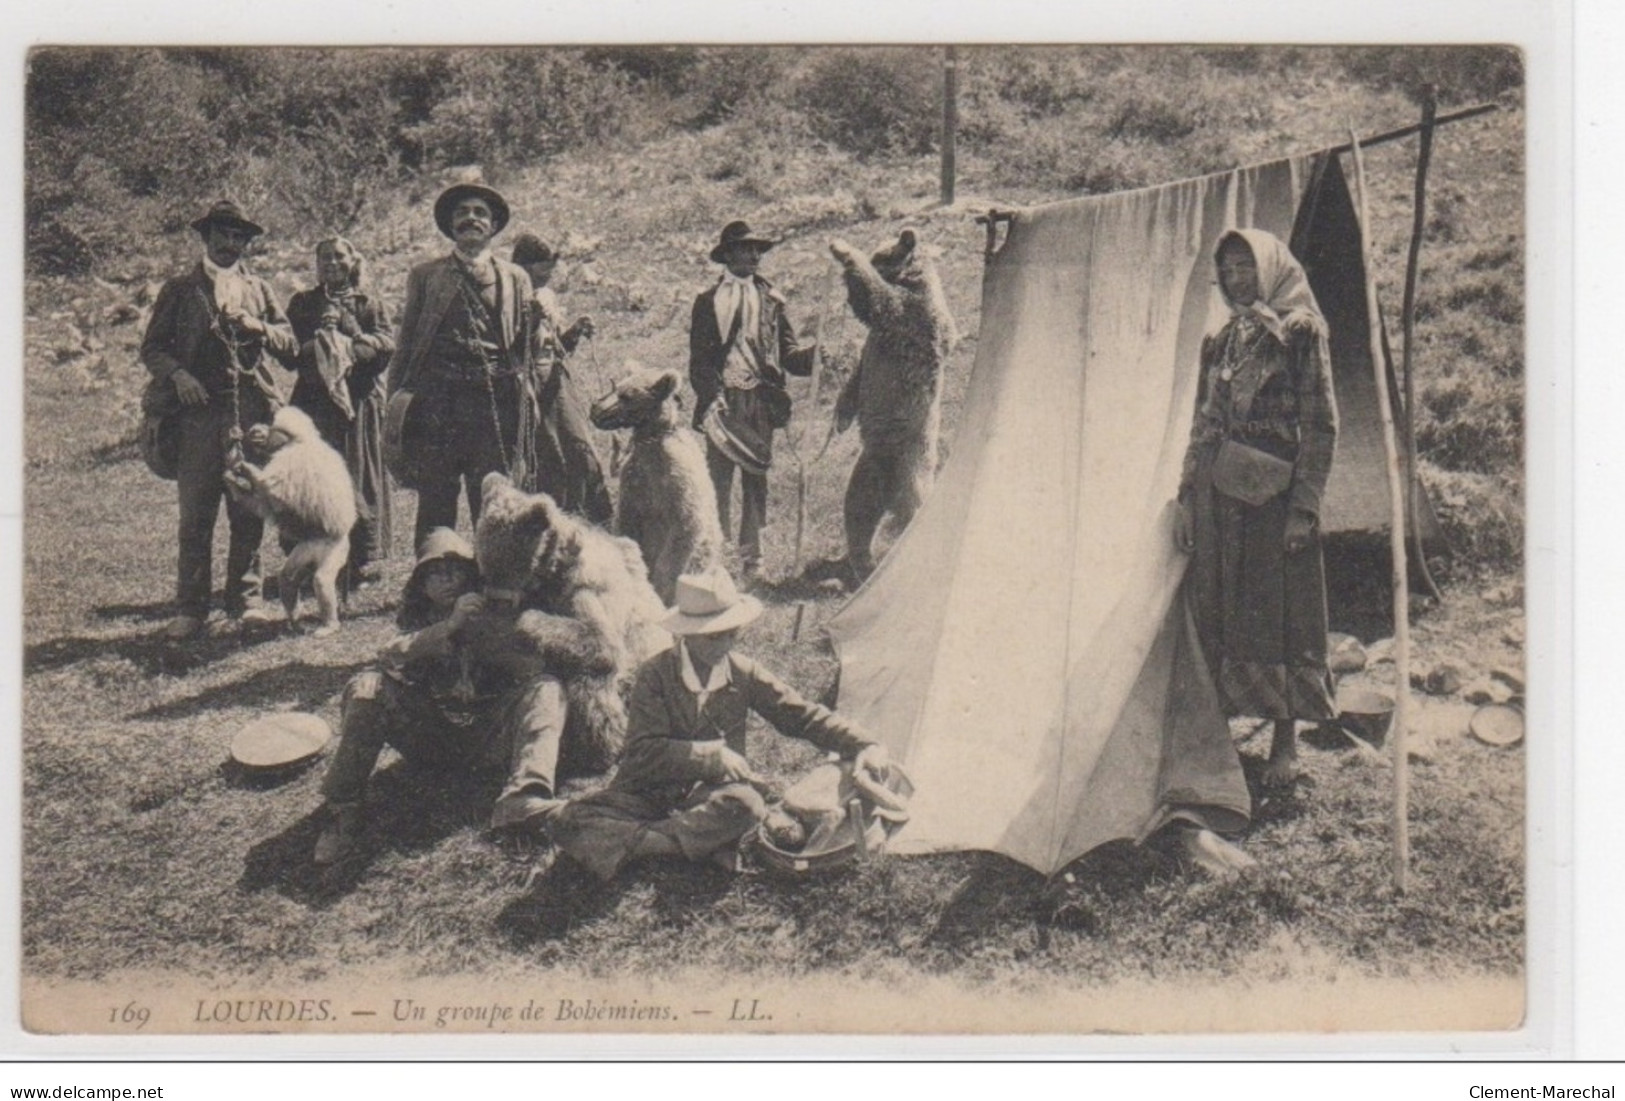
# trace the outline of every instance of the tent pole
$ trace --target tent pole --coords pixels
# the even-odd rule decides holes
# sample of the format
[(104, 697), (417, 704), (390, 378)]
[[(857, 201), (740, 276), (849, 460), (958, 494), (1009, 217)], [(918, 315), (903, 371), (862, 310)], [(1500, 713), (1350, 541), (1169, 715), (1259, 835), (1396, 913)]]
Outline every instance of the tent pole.
[(1354, 138), (1351, 132), (1351, 143), (1329, 148), (1326, 152), (1332, 154), (1339, 154), (1352, 151), (1356, 142), (1364, 148), (1400, 139), (1422, 131), (1424, 125), (1437, 126), (1474, 117), (1497, 110), (1499, 105), (1492, 103), (1484, 103), (1465, 108), (1435, 118), (1429, 123), (1414, 124), (1362, 139)]
[(1353, 155), (1372, 358), (1387, 461), (1387, 474), (1392, 512), (1391, 536), (1397, 678), (1395, 693), (1396, 705), (1390, 737), (1395, 777), (1393, 827), (1393, 874), (1395, 890), (1403, 893), (1408, 887), (1409, 846), (1408, 817), (1409, 784), (1407, 739), (1409, 726), (1409, 599), (1405, 541), (1405, 508), (1392, 405), (1387, 382), (1380, 321), (1372, 264), (1366, 181), (1360, 144), (1356, 138), (1349, 144)]
[(1415, 435), (1414, 331), (1416, 294), (1420, 251), (1425, 227), (1427, 178), (1430, 162), (1437, 105), (1435, 85), (1426, 83), (1423, 88), (1422, 118), (1415, 181), (1412, 230), (1407, 261), (1402, 311), (1404, 407), (1403, 411), (1403, 437), (1407, 459), (1407, 497), (1409, 529), (1412, 536), (1417, 576), (1427, 594), (1437, 599), (1442, 595), (1428, 569), (1421, 545), (1418, 460)]
[(942, 206), (951, 207), (955, 200), (958, 65), (956, 46), (948, 45), (944, 47), (943, 68), (943, 114), (941, 139), (940, 198)]

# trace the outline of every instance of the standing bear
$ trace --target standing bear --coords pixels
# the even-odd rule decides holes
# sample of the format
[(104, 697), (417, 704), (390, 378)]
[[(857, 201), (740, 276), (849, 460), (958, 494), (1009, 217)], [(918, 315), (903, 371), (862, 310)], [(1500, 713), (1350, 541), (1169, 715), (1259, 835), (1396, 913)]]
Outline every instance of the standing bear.
[(836, 402), (836, 429), (843, 432), (855, 418), (859, 425), (862, 448), (847, 489), (844, 506), (848, 566), (860, 583), (875, 567), (871, 544), (883, 517), (890, 512), (899, 530), (908, 524), (930, 488), (936, 470), (942, 374), (958, 335), (936, 271), (912, 229), (903, 230), (895, 242), (866, 259), (840, 238), (830, 243), (831, 252), (843, 266), (850, 307), (869, 330), (857, 367)]
[(665, 604), (673, 604), (678, 576), (690, 573), (706, 573), (721, 562), (724, 541), (715, 490), (698, 437), (683, 425), (679, 392), (681, 378), (675, 370), (647, 369), (630, 362), (627, 373), (610, 393), (593, 404), (590, 415), (593, 425), (602, 430), (631, 429), (631, 452), (620, 473), (619, 500), (615, 518), (616, 533), (634, 540), (641, 550), (652, 586)]

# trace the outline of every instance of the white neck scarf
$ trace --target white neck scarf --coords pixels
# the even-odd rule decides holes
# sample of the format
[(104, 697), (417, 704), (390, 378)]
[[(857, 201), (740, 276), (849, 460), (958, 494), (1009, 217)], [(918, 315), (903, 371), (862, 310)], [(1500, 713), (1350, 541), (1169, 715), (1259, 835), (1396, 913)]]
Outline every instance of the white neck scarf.
[(206, 254), (203, 259), (203, 267), (213, 286), (216, 307), (221, 310), (232, 309), (243, 312), (249, 312), (248, 289), (240, 262), (226, 267), (215, 265)]
[(753, 276), (739, 277), (725, 271), (720, 279), (715, 298), (715, 309), (719, 333), (725, 342), (732, 330), (735, 314), (740, 308), (744, 311), (739, 331), (742, 336), (755, 332), (758, 317), (759, 297)]
[(726, 654), (711, 667), (706, 681), (701, 681), (684, 642), (680, 639), (677, 644), (682, 679), (685, 687), (697, 697), (697, 710), (703, 712), (707, 701), (712, 694), (731, 683), (730, 661)]

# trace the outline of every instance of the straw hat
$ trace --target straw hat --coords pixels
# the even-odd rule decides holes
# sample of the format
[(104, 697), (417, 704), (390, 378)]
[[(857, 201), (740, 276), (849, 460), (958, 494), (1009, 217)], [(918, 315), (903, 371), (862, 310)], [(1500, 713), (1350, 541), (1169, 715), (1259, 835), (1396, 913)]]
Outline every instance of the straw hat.
[(719, 633), (741, 627), (755, 620), (763, 610), (760, 600), (739, 592), (727, 571), (719, 568), (704, 574), (685, 574), (678, 578), (676, 588), (676, 603), (661, 624), (667, 631), (676, 636)]
[(279, 712), (264, 716), (247, 724), (234, 736), (231, 746), (231, 757), (239, 764), (250, 769), (269, 770), (287, 767), (307, 761), (321, 752), (331, 739), (331, 727), (317, 715), (299, 712)]

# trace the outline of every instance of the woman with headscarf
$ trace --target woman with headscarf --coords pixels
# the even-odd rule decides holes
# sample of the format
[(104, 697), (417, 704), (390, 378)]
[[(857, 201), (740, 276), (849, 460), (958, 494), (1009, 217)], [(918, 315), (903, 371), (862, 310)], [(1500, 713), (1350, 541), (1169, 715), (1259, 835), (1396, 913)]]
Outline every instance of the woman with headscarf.
[(1274, 736), (1264, 778), (1265, 786), (1289, 785), (1297, 773), (1295, 720), (1324, 720), (1336, 715), (1327, 658), (1327, 610), (1318, 520), (1338, 430), (1326, 325), (1304, 271), (1283, 242), (1268, 233), (1252, 229), (1226, 232), (1215, 251), (1219, 289), (1231, 316), (1218, 333), (1203, 340), (1197, 408), (1182, 472), (1176, 528), (1177, 545), (1192, 555), (1187, 591), (1204, 651), (1228, 714), (1274, 719)]
[(333, 236), (316, 246), (317, 287), (293, 295), (287, 313), (299, 346), (298, 375), (291, 402), (309, 414), (325, 440), (345, 456), (357, 493), (358, 522), (351, 536), (351, 554), (347, 572), (352, 588), (376, 579), (369, 564), (387, 555), (391, 536), (391, 514), (388, 478), (383, 461), (384, 393), (383, 376), (395, 345), (386, 308), (360, 290), (364, 258), (345, 238)]

